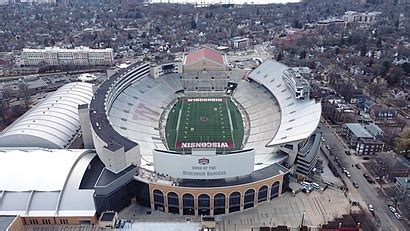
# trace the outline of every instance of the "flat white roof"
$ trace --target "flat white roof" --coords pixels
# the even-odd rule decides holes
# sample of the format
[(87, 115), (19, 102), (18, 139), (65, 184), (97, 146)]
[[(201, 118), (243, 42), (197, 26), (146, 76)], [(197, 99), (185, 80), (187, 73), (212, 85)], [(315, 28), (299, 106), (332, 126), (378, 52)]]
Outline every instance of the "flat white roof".
[(28, 191), (32, 190), (43, 191), (52, 191), (61, 190), (69, 172), (72, 166), (77, 159), (84, 151), (72, 151), (63, 149), (59, 151), (37, 150), (30, 151), (24, 150), (8, 150), (6, 151), (0, 150), (0, 191)]
[(345, 125), (356, 137), (361, 138), (373, 138), (373, 137), (361, 124), (357, 123), (346, 123)]
[(64, 148), (74, 137), (80, 129), (80, 125), (78, 111), (79, 104), (89, 104), (93, 95), (92, 84), (79, 82), (75, 82), (64, 85), (18, 119), (0, 134), (0, 147), (32, 147), (55, 148)]
[(23, 48), (23, 52), (113, 52), (113, 49), (111, 48), (97, 49), (93, 49), (88, 47), (80, 46), (81, 47), (76, 47), (71, 49), (56, 47), (46, 47), (43, 49), (37, 49), (27, 48)]

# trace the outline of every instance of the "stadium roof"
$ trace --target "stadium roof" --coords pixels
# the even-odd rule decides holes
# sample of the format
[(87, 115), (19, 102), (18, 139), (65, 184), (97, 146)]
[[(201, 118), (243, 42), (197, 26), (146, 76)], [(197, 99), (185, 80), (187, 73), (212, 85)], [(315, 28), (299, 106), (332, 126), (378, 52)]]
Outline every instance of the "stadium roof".
[(92, 84), (77, 82), (66, 84), (53, 93), (18, 119), (0, 134), (0, 147), (32, 147), (55, 148), (64, 148), (69, 144), (80, 129), (80, 125), (78, 111), (79, 104), (89, 104), (93, 95)]
[(96, 156), (95, 152), (86, 150), (70, 150), (62, 149), (58, 150), (40, 149), (34, 149), (14, 150), (2, 148), (0, 152), (0, 215), (48, 216), (53, 216), (57, 215), (66, 216), (93, 216), (96, 212), (93, 200), (94, 189), (79, 189), (80, 184), (84, 174), (92, 159)]
[(207, 47), (203, 47), (201, 48), (188, 53), (184, 59), (183, 65), (190, 65), (201, 61), (205, 59), (215, 63), (222, 66), (222, 65), (226, 65), (226, 61), (221, 53), (217, 51)]
[(266, 146), (270, 146), (302, 140), (308, 138), (315, 130), (319, 123), (321, 114), (321, 106), (320, 102), (315, 102), (315, 100), (306, 99), (302, 100), (296, 99), (291, 91), (283, 80), (282, 77), (283, 70), (288, 69), (286, 65), (280, 63), (272, 60), (267, 60), (249, 74), (249, 78), (250, 78), (267, 88), (275, 97), (278, 101), (281, 113), (281, 117), (280, 126), (276, 134), (272, 134), (273, 139)]

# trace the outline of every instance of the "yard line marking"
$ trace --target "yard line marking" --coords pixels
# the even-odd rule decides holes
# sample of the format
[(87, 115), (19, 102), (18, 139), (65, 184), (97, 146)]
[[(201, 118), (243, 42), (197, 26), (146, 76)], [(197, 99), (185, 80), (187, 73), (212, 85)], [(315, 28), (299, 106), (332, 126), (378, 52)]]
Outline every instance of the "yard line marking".
[(229, 100), (225, 100), (226, 107), (227, 109), (228, 115), (231, 131), (232, 143), (235, 144), (233, 133), (233, 128), (231, 116), (230, 110), (228, 106), (228, 102), (227, 101)]
[(182, 109), (184, 105), (184, 104), (183, 102), (179, 111), (176, 130), (176, 135), (174, 147), (176, 147), (177, 139), (178, 141), (178, 136), (179, 132), (177, 131), (179, 131), (180, 119), (182, 111)]

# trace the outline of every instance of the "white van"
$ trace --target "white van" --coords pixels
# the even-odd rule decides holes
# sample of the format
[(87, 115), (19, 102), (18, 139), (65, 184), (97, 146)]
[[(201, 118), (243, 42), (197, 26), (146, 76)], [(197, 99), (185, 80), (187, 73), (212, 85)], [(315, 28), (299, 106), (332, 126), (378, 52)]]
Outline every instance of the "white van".
[(304, 181), (303, 182), (302, 180), (301, 185), (308, 187), (311, 186), (311, 183)]
[(318, 183), (314, 182), (312, 182), (311, 185), (313, 187), (316, 189), (320, 189), (320, 185)]

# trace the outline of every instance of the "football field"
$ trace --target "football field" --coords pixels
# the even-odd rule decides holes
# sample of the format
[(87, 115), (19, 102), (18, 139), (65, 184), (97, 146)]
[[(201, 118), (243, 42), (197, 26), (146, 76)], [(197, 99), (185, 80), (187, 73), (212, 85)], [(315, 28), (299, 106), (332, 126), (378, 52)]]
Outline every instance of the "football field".
[(168, 115), (166, 127), (166, 136), (168, 147), (172, 150), (188, 150), (192, 148), (215, 148), (218, 150), (233, 150), (240, 149), (243, 137), (243, 124), (240, 112), (229, 98), (225, 97), (211, 98), (193, 98), (183, 97), (177, 102), (170, 111)]

